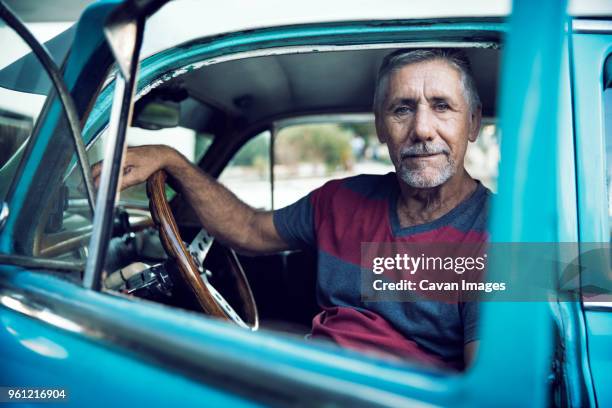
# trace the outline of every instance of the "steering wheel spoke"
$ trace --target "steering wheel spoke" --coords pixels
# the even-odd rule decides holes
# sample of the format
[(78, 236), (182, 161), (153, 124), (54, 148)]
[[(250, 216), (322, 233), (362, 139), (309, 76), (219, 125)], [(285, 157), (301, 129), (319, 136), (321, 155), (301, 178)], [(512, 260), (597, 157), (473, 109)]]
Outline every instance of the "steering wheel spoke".
[(241, 327), (248, 329), (257, 329), (249, 327), (235, 310), (208, 280), (206, 273), (200, 275), (206, 286), (215, 300), (224, 311), (229, 319)]
[(214, 239), (203, 227), (193, 240), (189, 246), (188, 249), (189, 252), (194, 259), (194, 261), (201, 274), (205, 272), (203, 265), (206, 257), (212, 246)]

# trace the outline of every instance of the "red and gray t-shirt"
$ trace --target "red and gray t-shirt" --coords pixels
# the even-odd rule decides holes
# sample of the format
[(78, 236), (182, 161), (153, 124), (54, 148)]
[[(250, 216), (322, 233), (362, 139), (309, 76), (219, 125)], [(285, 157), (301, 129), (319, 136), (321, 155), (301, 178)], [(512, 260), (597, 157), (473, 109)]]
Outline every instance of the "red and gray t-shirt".
[(397, 211), (399, 187), (395, 172), (384, 175), (363, 175), (331, 181), (289, 206), (274, 212), (274, 224), (282, 238), (291, 246), (316, 248), (318, 258), (317, 301), (324, 311), (314, 318), (312, 336), (330, 339), (342, 346), (435, 363), (439, 362), (458, 368), (463, 366), (463, 346), (476, 339), (477, 304), (471, 303), (448, 303), (432, 301), (397, 302), (362, 302), (361, 297), (361, 242), (483, 242), (487, 240), (486, 223), (489, 192), (480, 182), (473, 194), (445, 215), (429, 223), (404, 228), (400, 226)]

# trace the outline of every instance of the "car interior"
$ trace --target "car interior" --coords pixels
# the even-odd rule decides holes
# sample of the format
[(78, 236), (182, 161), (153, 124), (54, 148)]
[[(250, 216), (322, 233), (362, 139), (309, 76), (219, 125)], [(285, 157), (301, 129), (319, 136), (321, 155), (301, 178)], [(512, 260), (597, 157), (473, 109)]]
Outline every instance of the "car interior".
[[(151, 141), (145, 138), (138, 143), (170, 143), (178, 134), (172, 132), (179, 128), (188, 129), (207, 138), (206, 149), (201, 158), (193, 157), (199, 167), (217, 178), (247, 143), (267, 130), (273, 131), (282, 120), (301, 118), (302, 123), (309, 123), (309, 117), (320, 121), (339, 122), (339, 115), (367, 115), (371, 124), (371, 107), (377, 69), (383, 57), (395, 49), (382, 49), (357, 49), (338, 51), (275, 54), (230, 60), (204, 66), (168, 80), (139, 98), (135, 106), (132, 127), (149, 130), (149, 135), (165, 133)], [(258, 257), (238, 255), (240, 262), (249, 281), (259, 310), (260, 326), (303, 336), (309, 332), (312, 318), (319, 310), (316, 301), (316, 253), (308, 251), (292, 251)], [(166, 258), (150, 224), (138, 218), (137, 228), (126, 226), (122, 233), (136, 233), (139, 244), (118, 235), (111, 244), (106, 270), (116, 270), (136, 261), (143, 261), (148, 265)], [(470, 48), (465, 50), (471, 62), (483, 106), (483, 117), (493, 123), (495, 118), (497, 80), (499, 69), (499, 50), (495, 48)], [(192, 210), (179, 194), (172, 196), (171, 207), (183, 240), (189, 243), (201, 228)], [(146, 201), (130, 200), (139, 194), (122, 194), (121, 202), (128, 219), (134, 221), (139, 208), (146, 210)], [(198, 310), (192, 299), (178, 299), (157, 299), (173, 305)], [(232, 303), (231, 285), (216, 277), (215, 286)], [(98, 143), (95, 139), (90, 144), (90, 161)], [(210, 264), (216, 264), (215, 255), (211, 255)], [(145, 296), (142, 291), (130, 292)], [(133, 144), (128, 133), (128, 144)], [(280, 183), (274, 189), (283, 188)]]
[[(289, 204), (329, 179), (373, 170), (385, 173), (392, 170), (391, 161), (384, 162), (385, 147), (369, 145), (376, 138), (373, 126), (372, 104), (377, 70), (384, 56), (398, 49), (399, 45), (357, 46), (290, 50), (277, 49), (204, 62), (198, 68), (164, 76), (137, 94), (127, 145), (167, 144), (177, 148), (204, 171), (217, 178), (248, 204), (268, 210)], [(202, 310), (186, 288), (177, 283), (173, 289), (155, 293), (150, 290), (157, 266), (174, 264), (168, 258), (149, 212), (147, 193), (144, 184), (121, 192), (105, 267), (107, 273), (105, 285), (110, 292), (127, 294), (197, 311)], [(309, 333), (312, 319), (319, 311), (316, 299), (316, 251), (300, 250), (262, 256), (237, 255), (258, 307), (260, 327), (303, 336)], [(74, 162), (66, 173), (65, 184), (57, 193), (35, 234), (33, 255), (84, 263), (93, 221), (83, 191), (82, 175)], [(301, 152), (287, 154), (290, 149), (303, 149), (310, 140), (305, 134), (321, 131), (311, 126), (323, 126), (323, 138), (346, 134), (347, 125), (354, 132), (349, 142), (354, 156), (366, 157), (379, 167), (353, 165), (355, 157), (321, 169), (318, 163), (312, 166), (321, 174), (303, 177), (299, 171), (283, 163), (299, 160)], [(495, 125), (500, 53), (499, 47), (489, 43), (466, 49), (482, 103), (484, 125)], [(214, 271), (209, 278), (230, 304), (240, 303), (234, 283), (224, 272), (226, 249), (216, 242), (201, 269)], [(497, 132), (489, 130), (489, 144), (472, 155), (468, 152), (469, 170), (494, 190), (498, 156), (491, 154), (499, 145)], [(183, 241), (189, 244), (201, 229), (195, 214), (180, 194), (175, 193), (170, 179), (166, 194)], [(89, 137), (88, 154), (91, 164), (101, 160), (106, 128)], [(258, 155), (246, 172), (238, 165), (254, 150)], [(360, 148), (353, 143), (362, 130), (366, 146)], [(14, 161), (4, 157), (0, 174)], [(286, 128), (294, 141), (282, 142)], [(126, 274), (133, 277), (127, 289)], [(244, 313), (244, 307), (236, 306), (239, 314)], [(225, 175), (234, 171), (233, 181)], [(305, 139), (303, 144), (296, 143), (295, 139)], [(324, 145), (323, 149), (331, 149), (333, 145)], [(415, 48), (415, 42), (405, 46)]]

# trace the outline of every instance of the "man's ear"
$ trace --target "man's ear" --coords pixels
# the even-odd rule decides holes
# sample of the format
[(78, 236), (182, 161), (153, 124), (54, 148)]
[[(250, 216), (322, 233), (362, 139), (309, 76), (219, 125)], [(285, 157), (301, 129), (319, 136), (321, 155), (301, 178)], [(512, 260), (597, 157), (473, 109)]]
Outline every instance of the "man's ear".
[(468, 138), (470, 142), (475, 142), (478, 137), (480, 131), (482, 116), (482, 110), (481, 106), (478, 106), (471, 115), (471, 125), (469, 134)]
[(381, 144), (386, 144), (387, 140), (386, 132), (385, 132), (383, 124), (379, 114), (375, 113), (375, 126), (376, 132), (378, 139)]

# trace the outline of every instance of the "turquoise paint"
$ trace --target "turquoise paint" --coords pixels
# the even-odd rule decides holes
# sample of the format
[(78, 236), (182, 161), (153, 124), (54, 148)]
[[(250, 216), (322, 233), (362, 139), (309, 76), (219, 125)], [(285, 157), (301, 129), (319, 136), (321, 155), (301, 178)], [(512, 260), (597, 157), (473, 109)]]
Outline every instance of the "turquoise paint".
[[(164, 344), (169, 340), (174, 347), (191, 350), (195, 359), (199, 350), (214, 350), (215, 355), (221, 356), (229, 362), (239, 360), (247, 362), (249, 366), (263, 369), (268, 368), (287, 377), (318, 384), (323, 387), (336, 387), (342, 385), (348, 393), (380, 393), (381, 403), (389, 403), (403, 396), (422, 401), (445, 405), (451, 405), (456, 397), (453, 391), (457, 389), (460, 377), (443, 375), (420, 368), (368, 358), (362, 354), (334, 347), (319, 346), (275, 333), (261, 331), (253, 333), (228, 324), (150, 302), (136, 301), (86, 290), (80, 287), (44, 274), (32, 272), (20, 272), (14, 268), (6, 272), (12, 276), (12, 284), (44, 297), (51, 297), (77, 308), (86, 315), (93, 315), (118, 325), (137, 330), (140, 336), (155, 339), (156, 343)], [(109, 373), (116, 373), (117, 387), (122, 387), (124, 379), (117, 373), (132, 373), (124, 369), (120, 359), (128, 360), (134, 357), (128, 350), (115, 348), (114, 352), (117, 357), (116, 364), (102, 367)], [(152, 372), (140, 379), (152, 384), (160, 384), (163, 378)], [(74, 347), (68, 351), (79, 353), (82, 347), (80, 343), (67, 346), (63, 348)], [(52, 333), (47, 337), (56, 342), (56, 335)], [(404, 406), (411, 406), (408, 399), (404, 399)], [(0, 336), (0, 346), (5, 347)]]
[(133, 407), (150, 406), (169, 407), (173, 406), (190, 407), (255, 407), (260, 405), (220, 391), (177, 374), (162, 367), (132, 358), (102, 344), (95, 344), (75, 335), (50, 327), (43, 323), (2, 308), (0, 312), (0, 342), (4, 354), (0, 382), (3, 386), (26, 387), (65, 388), (69, 395), (68, 402), (56, 405), (68, 407)]
[[(579, 242), (576, 169), (574, 134), (574, 122), (572, 100), (572, 93), (570, 35), (565, 35), (561, 64), (559, 100), (558, 126), (557, 130), (558, 138), (558, 193), (558, 242)], [(580, 406), (587, 399), (594, 407), (595, 398), (592, 388), (592, 381), (589, 366), (585, 328), (585, 324), (581, 302), (564, 302), (557, 307), (562, 310), (556, 312), (558, 319), (562, 320), (561, 324), (564, 329), (565, 358), (563, 364), (565, 371), (570, 374), (567, 379), (570, 384), (567, 391), (574, 406)], [(575, 250), (562, 254), (561, 262), (571, 263), (578, 255), (578, 245)]]
[[(610, 226), (608, 212), (608, 200), (606, 182), (606, 142), (604, 130), (603, 81), (603, 69), (605, 60), (612, 52), (612, 34), (573, 34), (573, 55), (574, 107), (576, 122), (576, 144), (578, 193), (580, 238), (582, 242), (610, 242)], [(585, 317), (589, 359), (592, 378), (599, 406), (612, 406), (612, 390), (609, 385), (612, 379), (612, 313), (607, 312), (585, 311)]]
[(557, 181), (558, 242), (579, 242), (578, 226), (577, 191), (575, 151), (573, 120), (570, 60), (569, 39), (567, 34), (564, 39), (560, 69), (559, 92), (558, 96), (559, 106), (557, 118), (557, 146), (558, 152)]
[(587, 324), (587, 331), (588, 347), (591, 371), (596, 392), (597, 400), (599, 407), (607, 407), (612, 406), (612, 390), (610, 386), (612, 382), (612, 313), (609, 311), (585, 311), (585, 317)]
[[(563, 26), (566, 20), (564, 2), (551, 0), (535, 2), (526, 1), (514, 1), (507, 42), (504, 49), (501, 86), (501, 129), (502, 135), (499, 192), (493, 201), (491, 212), (491, 237), (493, 242), (554, 242), (558, 240), (559, 214), (557, 204), (559, 138), (557, 131), (559, 80), (563, 40)], [(550, 366), (553, 340), (549, 306), (546, 302), (514, 303), (490, 302), (483, 304), (481, 316), (482, 338), (480, 352), (475, 366), (467, 375), (474, 400), (481, 406), (545, 406), (547, 402), (547, 378)], [(488, 278), (494, 281), (504, 278), (495, 274), (508, 259), (492, 259)]]
[(605, 59), (612, 51), (612, 35), (592, 34), (573, 34), (573, 62), (574, 100), (576, 143), (576, 151), (580, 238), (582, 242), (610, 242), (610, 227), (608, 217), (606, 182), (606, 168), (603, 107), (603, 66)]

